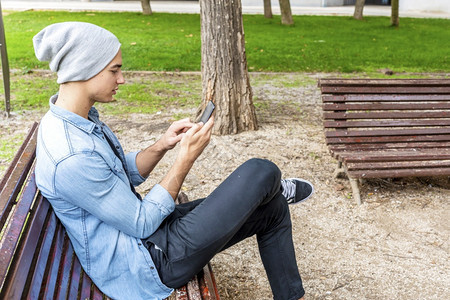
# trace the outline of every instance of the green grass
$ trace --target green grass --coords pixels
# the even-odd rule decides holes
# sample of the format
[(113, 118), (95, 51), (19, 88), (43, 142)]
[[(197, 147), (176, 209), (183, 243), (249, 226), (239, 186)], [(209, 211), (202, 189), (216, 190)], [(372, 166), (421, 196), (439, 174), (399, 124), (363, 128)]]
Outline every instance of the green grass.
[[(450, 68), (450, 20), (444, 19), (425, 19), (401, 18), (399, 29), (391, 27), (388, 17), (366, 17), (364, 21), (358, 21), (348, 17), (312, 16), (294, 16), (295, 26), (281, 26), (279, 16), (267, 20), (262, 15), (244, 15), (244, 21), (247, 59), (250, 71), (296, 72), (372, 72), (387, 67), (397, 72), (448, 72)], [(34, 55), (31, 38), (42, 28), (52, 23), (66, 21), (84, 21), (94, 23), (106, 28), (116, 34), (122, 43), (125, 70), (186, 71), (200, 71), (201, 58), (200, 17), (194, 14), (170, 14), (156, 13), (151, 16), (145, 16), (139, 13), (107, 13), (28, 11), (10, 13), (4, 17), (9, 58), (12, 68), (24, 70), (36, 68), (48, 69), (46, 63), (38, 62)]]
[(148, 17), (138, 13), (104, 13), (64, 12), (29, 11), (25, 12), (12, 13), (4, 17), (8, 51), (11, 67), (19, 69), (48, 68), (48, 64), (37, 61), (34, 55), (32, 37), (48, 24), (66, 21), (80, 21), (94, 23), (111, 31), (121, 40), (124, 56), (124, 70), (194, 70), (199, 69), (200, 45), (199, 15), (156, 14)]
[[(124, 76), (127, 84), (121, 85), (115, 98), (117, 102), (100, 105), (102, 112), (107, 114), (154, 113), (172, 108), (175, 108), (181, 112), (174, 114), (174, 120), (193, 116), (183, 113), (183, 108), (193, 108), (199, 106), (202, 95), (201, 78), (200, 74), (194, 75), (171, 73), (165, 73), (141, 74), (137, 72), (125, 72)], [(44, 112), (48, 109), (49, 98), (57, 92), (59, 87), (56, 81), (56, 75), (48, 72), (12, 72), (11, 77), (11, 110), (17, 112), (29, 110), (36, 110)], [(257, 74), (251, 77), (251, 86), (258, 87), (268, 85), (275, 87), (295, 87), (316, 84), (316, 80), (306, 75), (270, 74)], [(259, 102), (255, 95), (253, 100), (256, 107), (262, 107), (267, 104)], [(0, 100), (0, 110), (4, 110), (4, 103)], [(0, 85), (0, 95), (4, 94), (3, 85)]]
[[(181, 110), (185, 107), (193, 108), (199, 105), (201, 101), (201, 79), (200, 75), (154, 74), (147, 74), (142, 76), (132, 73), (125, 72), (126, 84), (120, 86), (119, 90), (115, 98), (120, 105), (115, 102), (101, 105), (102, 112), (110, 114), (145, 113), (153, 113), (167, 109), (176, 108)], [(17, 112), (28, 110), (39, 110), (43, 112), (47, 110), (49, 98), (58, 91), (59, 86), (56, 82), (56, 75), (45, 72), (32, 72), (25, 74), (18, 72), (11, 73), (11, 105), (12, 111)], [(0, 95), (4, 94), (3, 85), (0, 85)], [(2, 100), (0, 103), (0, 110), (4, 110), (4, 104)], [(176, 118), (184, 117), (181, 112)]]
[[(127, 78), (128, 82), (120, 87), (118, 92), (115, 98), (121, 103), (119, 108), (115, 103), (102, 105), (103, 111), (112, 114), (137, 113), (153, 113), (164, 110), (168, 108), (176, 108), (181, 110), (185, 107), (195, 107), (199, 105), (201, 101), (201, 80), (200, 76), (187, 76), (156, 74)], [(125, 78), (129, 77), (125, 73)], [(181, 116), (175, 117), (180, 119)]]
[[(8, 135), (8, 137), (4, 136), (4, 134), (0, 132), (0, 141), (1, 139), (0, 148), (0, 162), (8, 162), (12, 160), (18, 148), (19, 148), (23, 141), (25, 136), (23, 133), (17, 133), (12, 135)], [(3, 174), (7, 167), (7, 164), (0, 163), (0, 174)]]
[[(383, 76), (377, 69), (389, 68), (397, 72), (410, 72), (405, 74), (396, 74), (395, 77), (427, 76), (426, 72), (449, 72), (450, 42), (450, 20), (401, 18), (401, 28), (397, 29), (389, 26), (389, 19), (385, 17), (368, 17), (362, 22), (345, 17), (294, 16), (295, 26), (281, 26), (279, 17), (267, 19), (260, 15), (244, 15), (247, 60), (250, 71), (289, 72), (340, 72), (342, 77), (368, 76), (373, 77)], [(24, 12), (11, 12), (4, 17), (10, 66), (14, 71), (11, 78), (12, 104), (13, 111), (36, 109), (47, 110), (49, 97), (57, 91), (56, 76), (45, 73), (28, 73), (33, 69), (48, 69), (48, 63), (39, 61), (35, 58), (31, 38), (48, 24), (65, 21), (84, 21), (97, 24), (110, 30), (118, 36), (122, 43), (125, 70), (182, 71), (200, 71), (200, 16), (193, 14), (155, 14), (147, 17), (139, 13), (100, 13), (76, 12), (28, 11)], [(126, 85), (121, 86), (117, 98), (121, 105), (102, 105), (102, 109), (111, 114), (122, 114), (139, 112), (153, 113), (169, 108), (197, 107), (201, 99), (201, 81), (199, 75), (185, 76), (155, 74), (143, 76), (134, 76), (128, 73)], [(292, 77), (260, 74), (252, 77), (251, 84), (255, 87), (268, 84), (275, 87), (291, 87), (314, 84), (316, 79), (306, 75)], [(266, 105), (255, 97), (254, 102), (257, 107)], [(185, 117), (184, 113), (178, 113), (175, 118)], [(411, 72), (424, 73), (416, 76)], [(0, 109), (5, 109), (1, 100)], [(4, 91), (1, 85), (0, 94)]]
[[(25, 76), (12, 76), (11, 89), (12, 97), (11, 101), (13, 106), (14, 111), (22, 110), (39, 109), (43, 107), (48, 107), (48, 102), (51, 95), (55, 94), (58, 90), (59, 86), (56, 82), (56, 77), (52, 76)], [(2, 88), (2, 94), (3, 92), (3, 86)]]

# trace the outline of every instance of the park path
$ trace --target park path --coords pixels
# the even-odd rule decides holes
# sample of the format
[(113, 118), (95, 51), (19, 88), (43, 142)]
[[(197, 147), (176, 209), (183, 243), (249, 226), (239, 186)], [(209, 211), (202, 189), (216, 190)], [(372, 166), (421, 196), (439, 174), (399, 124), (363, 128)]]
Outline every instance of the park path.
[[(2, 10), (27, 10), (31, 9), (42, 10), (58, 10), (81, 11), (120, 11), (139, 12), (142, 10), (140, 1), (72, 1), (50, 0), (31, 1), (29, 0), (6, 0), (1, 2)], [(154, 12), (189, 13), (200, 13), (199, 1), (151, 1), (151, 7)], [(308, 7), (292, 5), (292, 14), (297, 15), (323, 15), (346, 16), (352, 16), (354, 11), (354, 6), (313, 7)], [(445, 12), (425, 11), (409, 11), (405, 12), (400, 12), (400, 17), (427, 18), (450, 18), (450, 14)], [(263, 1), (246, 0), (242, 0), (243, 14), (263, 14)], [(390, 16), (391, 11), (389, 6), (365, 5), (364, 12), (364, 16)], [(276, 1), (272, 1), (272, 9), (274, 14), (280, 14), (279, 8), (276, 4)]]

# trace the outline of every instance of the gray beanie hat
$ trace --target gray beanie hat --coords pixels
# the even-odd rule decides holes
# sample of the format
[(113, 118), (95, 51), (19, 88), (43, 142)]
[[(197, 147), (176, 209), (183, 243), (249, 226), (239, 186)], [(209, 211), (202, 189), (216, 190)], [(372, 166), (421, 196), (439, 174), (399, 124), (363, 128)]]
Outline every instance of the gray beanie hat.
[(50, 70), (57, 72), (58, 77), (57, 82), (62, 83), (72, 81), (82, 81), (87, 80), (95, 76), (107, 66), (117, 54), (121, 45), (117, 37), (107, 30), (93, 24), (81, 22), (65, 22), (61, 23), (56, 23), (48, 26), (34, 36), (33, 41), (36, 57), (41, 61), (49, 61)]

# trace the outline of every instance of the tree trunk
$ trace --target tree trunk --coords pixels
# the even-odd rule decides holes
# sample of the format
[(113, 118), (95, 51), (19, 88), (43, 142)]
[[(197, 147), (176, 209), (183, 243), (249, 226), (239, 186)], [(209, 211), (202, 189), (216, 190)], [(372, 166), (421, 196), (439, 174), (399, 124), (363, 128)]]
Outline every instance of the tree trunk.
[(395, 27), (398, 27), (399, 25), (399, 0), (392, 0), (391, 3), (391, 25)]
[(363, 18), (363, 10), (365, 2), (365, 0), (356, 0), (354, 13), (353, 18), (357, 19), (358, 20), (362, 20)]
[(280, 9), (281, 15), (281, 23), (284, 25), (293, 25), (294, 23), (293, 21), (291, 8), (290, 1), (288, 0), (279, 0)]
[(141, 4), (144, 16), (145, 15), (150, 15), (152, 14), (152, 10), (150, 4), (150, 0), (141, 0)]
[(210, 99), (216, 104), (215, 115), (215, 123), (213, 132), (220, 135), (237, 133), (248, 130), (257, 130), (257, 123), (255, 109), (252, 100), (252, 93), (247, 66), (241, 4), (240, 0), (200, 0), (201, 29), (202, 85), (202, 109)]
[(264, 17), (267, 18), (271, 18), (273, 17), (272, 13), (271, 4), (271, 0), (264, 0)]

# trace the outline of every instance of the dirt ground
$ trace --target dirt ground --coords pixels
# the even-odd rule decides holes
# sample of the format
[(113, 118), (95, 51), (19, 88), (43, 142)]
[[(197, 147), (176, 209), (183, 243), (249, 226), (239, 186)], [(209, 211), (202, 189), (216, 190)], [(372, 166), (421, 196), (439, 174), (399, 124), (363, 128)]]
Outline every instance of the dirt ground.
[[(239, 165), (251, 157), (269, 158), (279, 166), (285, 177), (301, 177), (313, 182), (316, 191), (314, 196), (305, 203), (290, 206), (293, 224), (293, 235), (299, 268), (307, 294), (306, 299), (450, 299), (450, 249), (449, 245), (450, 225), (450, 178), (417, 178), (386, 180), (367, 180), (361, 187), (362, 205), (358, 206), (352, 198), (348, 180), (332, 178), (336, 163), (329, 154), (324, 139), (321, 116), (321, 101), (316, 79), (330, 74), (283, 74), (285, 81), (307, 81), (305, 85), (294, 86), (272, 85), (270, 81), (253, 87), (254, 95), (262, 105), (257, 111), (260, 130), (227, 136), (215, 136), (186, 179), (182, 189), (191, 199), (207, 195)], [(212, 264), (222, 299), (272, 299), (271, 293), (258, 252), (256, 240), (251, 238), (214, 257)], [(103, 120), (116, 131), (125, 149), (129, 151), (139, 150), (157, 140), (171, 123), (174, 111), (163, 111), (157, 114), (135, 114), (126, 116), (103, 116)], [(32, 121), (39, 119), (37, 113), (26, 112), (8, 119), (1, 118), (0, 127), (1, 132), (15, 132), (21, 128), (29, 128)], [(177, 151), (176, 147), (160, 163), (149, 180), (140, 187), (139, 191), (144, 193), (160, 180), (174, 160)]]

